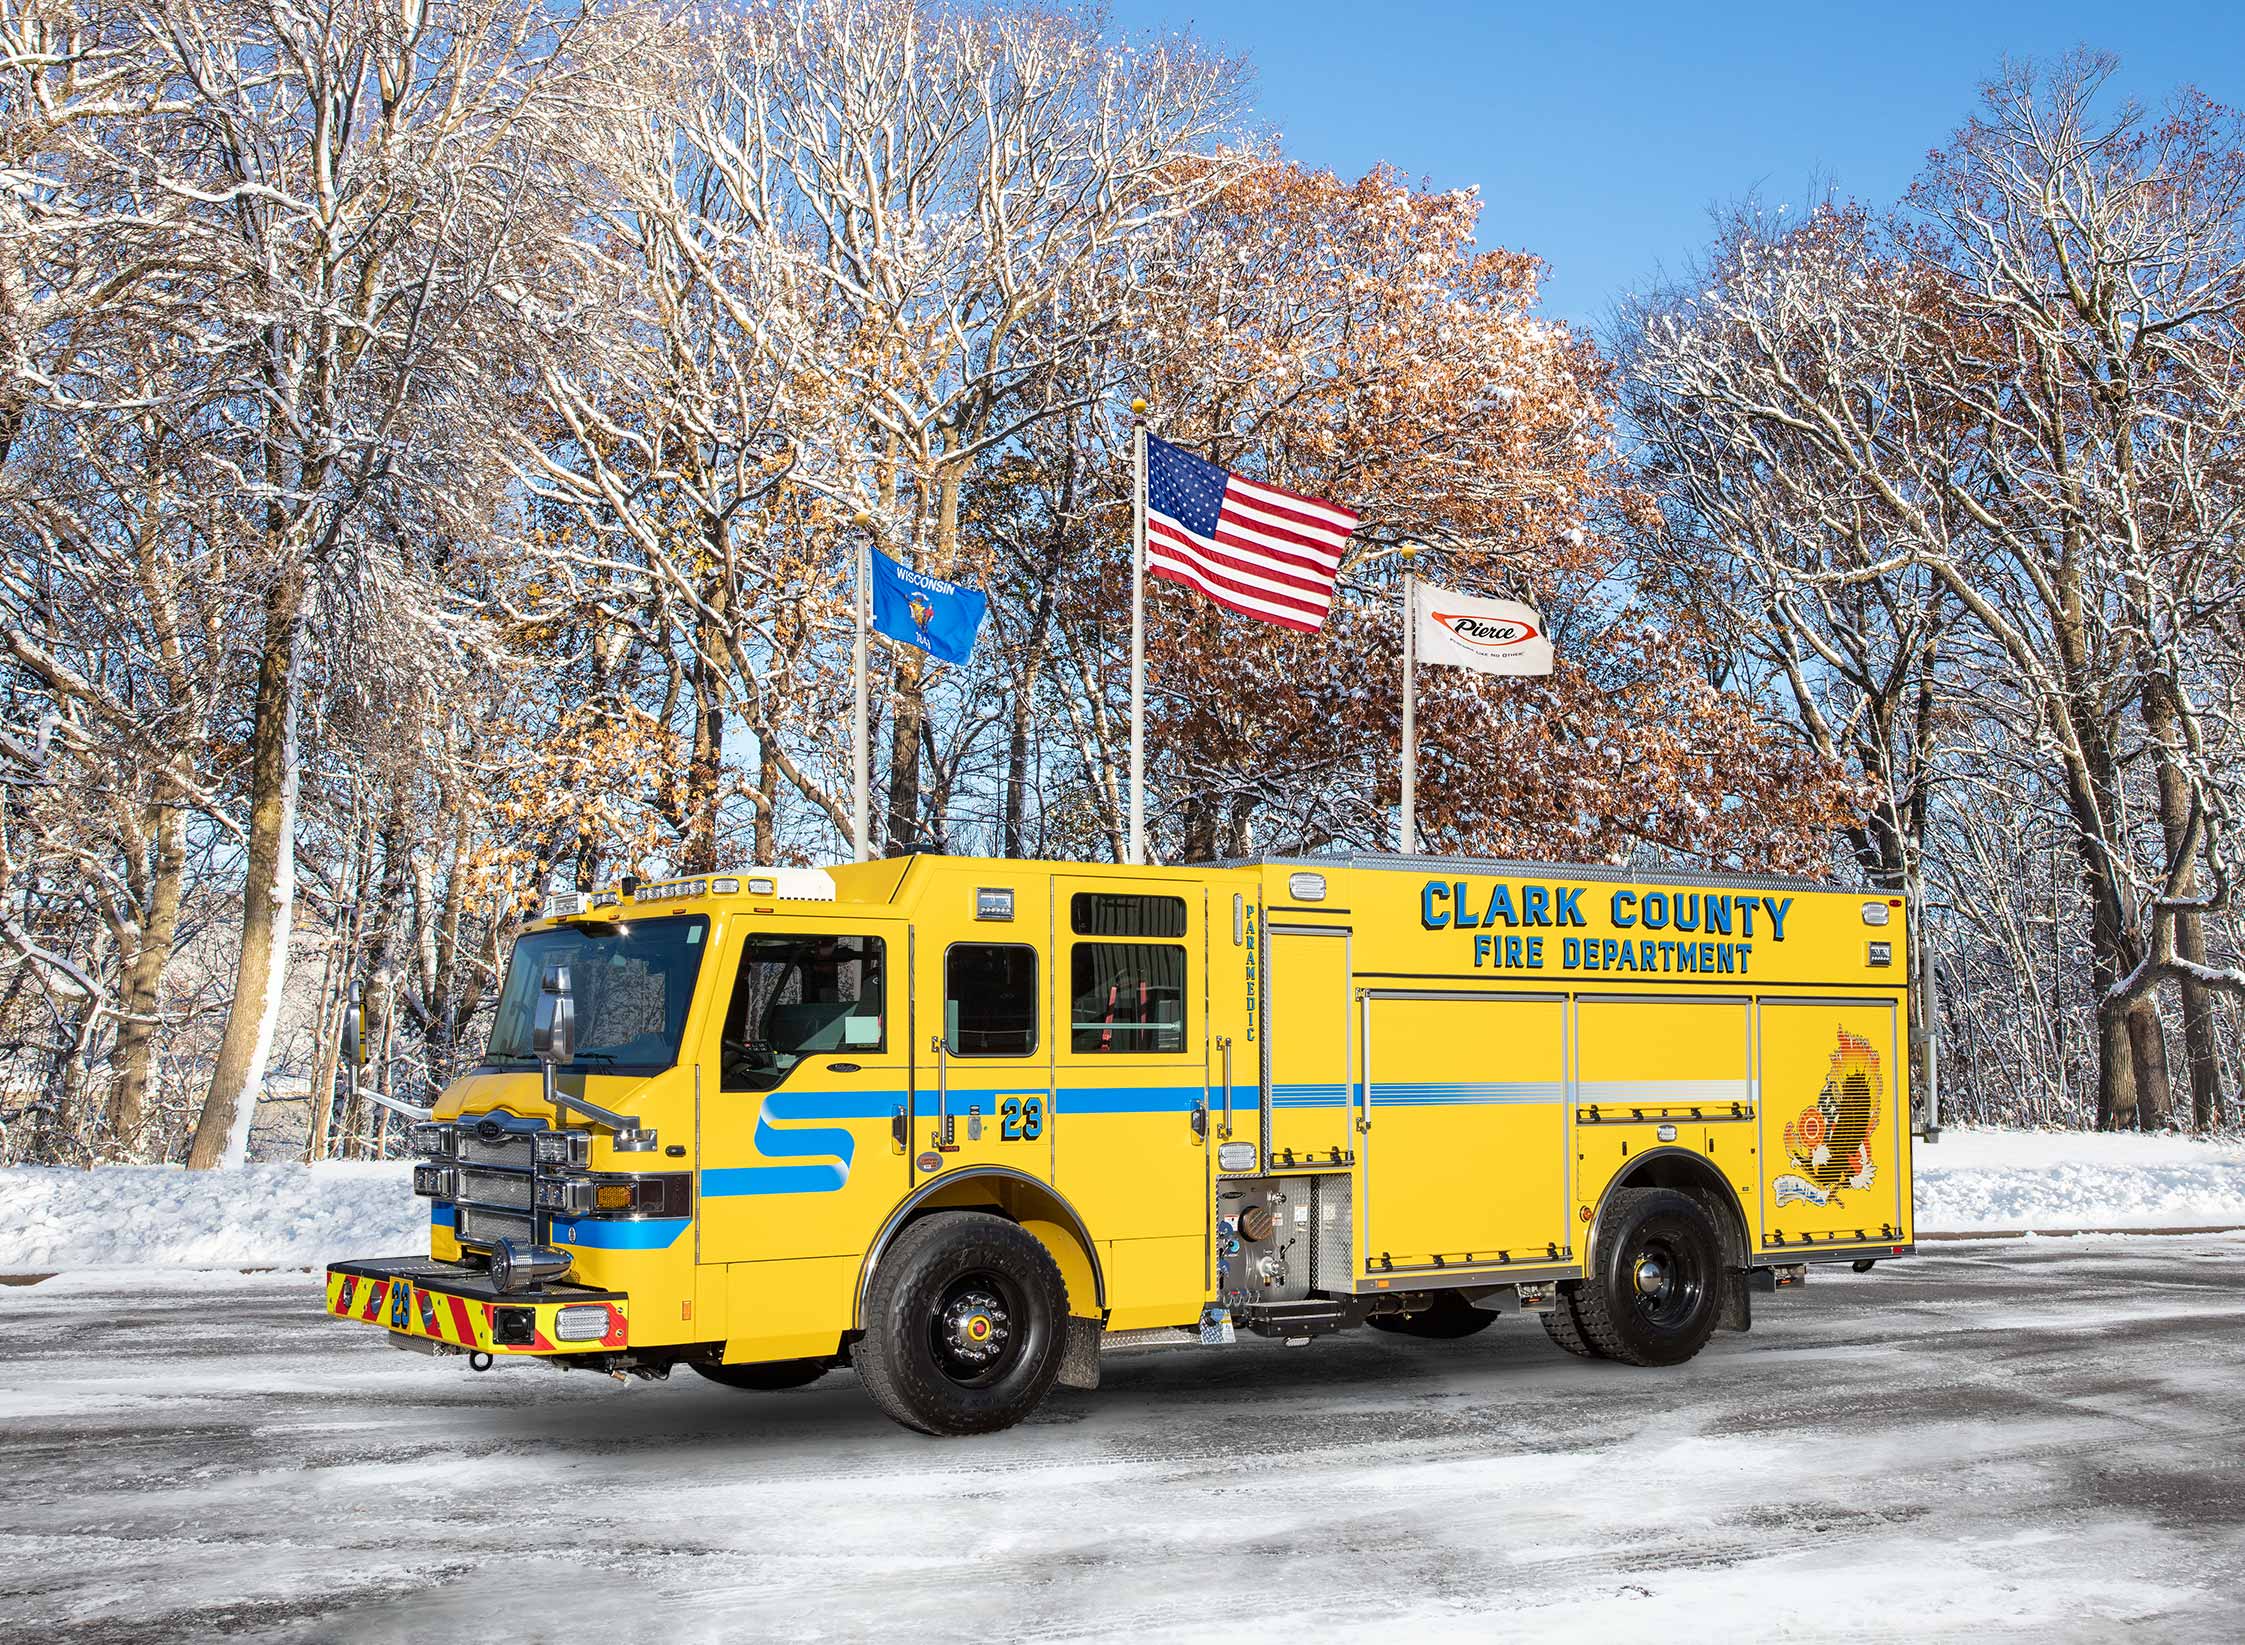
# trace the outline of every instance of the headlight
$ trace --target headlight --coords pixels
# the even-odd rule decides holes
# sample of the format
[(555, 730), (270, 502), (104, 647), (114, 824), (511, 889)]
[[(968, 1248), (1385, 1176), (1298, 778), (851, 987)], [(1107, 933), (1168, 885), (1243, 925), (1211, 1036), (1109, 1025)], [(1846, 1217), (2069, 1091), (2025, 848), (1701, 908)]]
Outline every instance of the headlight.
[(454, 1152), (454, 1126), (448, 1122), (416, 1123), (412, 1129), (411, 1145), (414, 1152), (425, 1157), (441, 1159), (450, 1158)]
[(533, 1137), (533, 1148), (537, 1165), (548, 1168), (583, 1167), (589, 1163), (590, 1135), (582, 1131), (541, 1131)]
[(538, 1210), (560, 1215), (580, 1215), (593, 1210), (595, 1202), (593, 1185), (586, 1180), (545, 1177), (538, 1180), (535, 1191), (535, 1203)]
[(414, 1192), (418, 1195), (443, 1200), (451, 1200), (457, 1197), (456, 1187), (457, 1175), (455, 1168), (448, 1165), (424, 1164), (415, 1166), (413, 1177)]
[(566, 1342), (598, 1341), (609, 1334), (611, 1319), (610, 1310), (606, 1304), (573, 1304), (556, 1309), (553, 1332), (558, 1340)]

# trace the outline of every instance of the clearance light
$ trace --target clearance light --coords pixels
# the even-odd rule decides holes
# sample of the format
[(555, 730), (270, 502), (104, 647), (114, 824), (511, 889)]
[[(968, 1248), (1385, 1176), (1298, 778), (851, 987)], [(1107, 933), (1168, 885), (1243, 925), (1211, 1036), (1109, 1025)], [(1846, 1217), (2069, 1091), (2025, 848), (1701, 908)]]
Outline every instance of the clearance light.
[(557, 1340), (565, 1342), (599, 1341), (609, 1333), (611, 1322), (610, 1309), (604, 1304), (578, 1304), (560, 1307), (555, 1314), (554, 1333)]

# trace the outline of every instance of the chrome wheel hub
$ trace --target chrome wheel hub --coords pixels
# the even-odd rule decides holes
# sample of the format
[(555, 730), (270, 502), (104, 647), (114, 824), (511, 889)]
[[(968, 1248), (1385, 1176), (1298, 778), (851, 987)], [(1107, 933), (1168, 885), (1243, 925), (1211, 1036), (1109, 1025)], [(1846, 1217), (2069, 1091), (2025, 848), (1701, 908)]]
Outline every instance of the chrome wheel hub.
[(1001, 1357), (1009, 1338), (1008, 1316), (1000, 1299), (986, 1291), (971, 1291), (954, 1299), (942, 1314), (942, 1335), (951, 1353), (970, 1366), (983, 1366)]
[(1634, 1269), (1634, 1282), (1639, 1295), (1649, 1298), (1658, 1298), (1664, 1294), (1669, 1284), (1669, 1268), (1658, 1254), (1648, 1254), (1639, 1258)]

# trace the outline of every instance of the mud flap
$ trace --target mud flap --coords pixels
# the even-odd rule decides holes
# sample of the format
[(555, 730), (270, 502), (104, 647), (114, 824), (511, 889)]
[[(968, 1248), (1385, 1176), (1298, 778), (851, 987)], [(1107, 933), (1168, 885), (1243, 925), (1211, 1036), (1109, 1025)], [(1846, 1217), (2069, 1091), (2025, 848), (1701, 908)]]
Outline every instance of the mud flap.
[(1748, 1271), (1740, 1269), (1728, 1271), (1725, 1276), (1722, 1311), (1718, 1321), (1718, 1328), (1740, 1332), (1751, 1331), (1751, 1290)]
[(1101, 1341), (1103, 1326), (1099, 1319), (1070, 1316), (1066, 1321), (1066, 1330), (1057, 1382), (1061, 1386), (1084, 1390), (1094, 1390), (1099, 1386)]

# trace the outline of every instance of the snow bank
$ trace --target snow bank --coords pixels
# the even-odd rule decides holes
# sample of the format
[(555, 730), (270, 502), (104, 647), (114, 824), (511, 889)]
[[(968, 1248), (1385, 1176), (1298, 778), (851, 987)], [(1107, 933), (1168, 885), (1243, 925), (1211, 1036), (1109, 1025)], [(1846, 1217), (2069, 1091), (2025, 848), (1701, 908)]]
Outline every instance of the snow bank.
[[(231, 1171), (192, 1173), (172, 1167), (111, 1167), (88, 1171), (35, 1168), (0, 1169), (0, 1274), (134, 1266), (228, 1268), (317, 1266), (339, 1256), (413, 1253), (426, 1249), (427, 1219), (404, 1164), (258, 1164)], [(1916, 1150), (1917, 1226), (1924, 1232), (2245, 1225), (2245, 1142), (2165, 1136), (1953, 1130)]]
[(2161, 1135), (1947, 1129), (1936, 1144), (1919, 1143), (1915, 1151), (1917, 1228), (1922, 1232), (2245, 1225), (2245, 1144), (2230, 1140)]
[(337, 1257), (401, 1254), (427, 1250), (427, 1205), (412, 1195), (410, 1164), (334, 1163), (321, 1165), (255, 1164), (231, 1170), (191, 1172), (175, 1167), (102, 1167), (91, 1171), (26, 1167), (0, 1169), (0, 1273), (48, 1272), (65, 1269), (151, 1265), (220, 1268), (317, 1266)]

